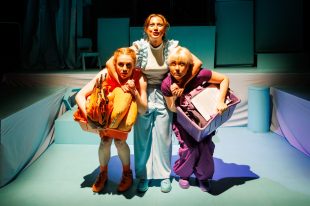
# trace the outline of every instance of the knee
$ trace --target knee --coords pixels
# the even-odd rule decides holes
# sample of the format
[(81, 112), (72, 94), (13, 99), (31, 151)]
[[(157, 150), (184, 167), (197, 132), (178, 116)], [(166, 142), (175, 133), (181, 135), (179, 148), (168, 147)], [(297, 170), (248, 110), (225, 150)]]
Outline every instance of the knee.
[(112, 141), (112, 139), (110, 138), (102, 138), (100, 144), (100, 146), (105, 148), (110, 147), (111, 147)]
[(115, 139), (114, 142), (117, 149), (124, 149), (127, 145), (128, 144), (124, 141)]

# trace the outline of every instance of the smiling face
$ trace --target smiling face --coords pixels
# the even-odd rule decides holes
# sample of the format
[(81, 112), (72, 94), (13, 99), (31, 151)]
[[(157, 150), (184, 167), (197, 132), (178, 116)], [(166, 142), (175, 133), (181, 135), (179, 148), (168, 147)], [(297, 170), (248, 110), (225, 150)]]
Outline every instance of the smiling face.
[(116, 61), (116, 72), (117, 72), (120, 79), (125, 80), (129, 79), (131, 77), (134, 66), (134, 60), (130, 55), (122, 54), (120, 55), (119, 55)]

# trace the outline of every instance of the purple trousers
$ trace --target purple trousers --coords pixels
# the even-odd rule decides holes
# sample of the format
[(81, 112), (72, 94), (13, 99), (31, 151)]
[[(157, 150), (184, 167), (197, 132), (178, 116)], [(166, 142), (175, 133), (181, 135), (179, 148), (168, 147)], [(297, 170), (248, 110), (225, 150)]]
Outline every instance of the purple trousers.
[(191, 137), (176, 120), (174, 116), (172, 128), (179, 142), (180, 146), (178, 153), (179, 153), (179, 159), (175, 163), (173, 169), (176, 174), (181, 177), (190, 177), (193, 173), (198, 180), (203, 180), (212, 179), (214, 172), (214, 166), (213, 155), (215, 146), (212, 140), (212, 136), (216, 133), (214, 132), (210, 134), (210, 135), (200, 142), (198, 142)]

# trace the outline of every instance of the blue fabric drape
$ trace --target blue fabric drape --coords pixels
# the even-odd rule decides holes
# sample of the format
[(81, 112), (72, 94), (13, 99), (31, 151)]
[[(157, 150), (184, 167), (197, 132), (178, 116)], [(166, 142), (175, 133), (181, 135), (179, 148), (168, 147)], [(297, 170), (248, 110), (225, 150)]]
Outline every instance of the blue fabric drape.
[(63, 68), (68, 68), (72, 69), (78, 66), (76, 54), (76, 46), (77, 8), (77, 4), (83, 2), (83, 0), (27, 0), (26, 6), (23, 39), (23, 67), (26, 69), (45, 70), (49, 70)]

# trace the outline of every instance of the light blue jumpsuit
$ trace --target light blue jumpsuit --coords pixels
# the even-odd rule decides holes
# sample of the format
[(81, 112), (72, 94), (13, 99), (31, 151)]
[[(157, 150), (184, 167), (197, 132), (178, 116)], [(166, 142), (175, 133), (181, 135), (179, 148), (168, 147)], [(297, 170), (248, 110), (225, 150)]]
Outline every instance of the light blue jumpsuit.
[(168, 69), (166, 62), (169, 52), (178, 45), (178, 41), (171, 40), (169, 41), (165, 41), (161, 46), (154, 48), (145, 40), (142, 39), (133, 43), (137, 54), (137, 66), (141, 68), (147, 79), (148, 83), (147, 88), (148, 110), (144, 115), (138, 115), (137, 120), (134, 126), (134, 148), (135, 166), (136, 178), (151, 179), (165, 179), (170, 177), (171, 169), (172, 141), (171, 135), (172, 135), (171, 125), (172, 119), (172, 113), (167, 109), (165, 101), (161, 91), (161, 82), (166, 76)]

